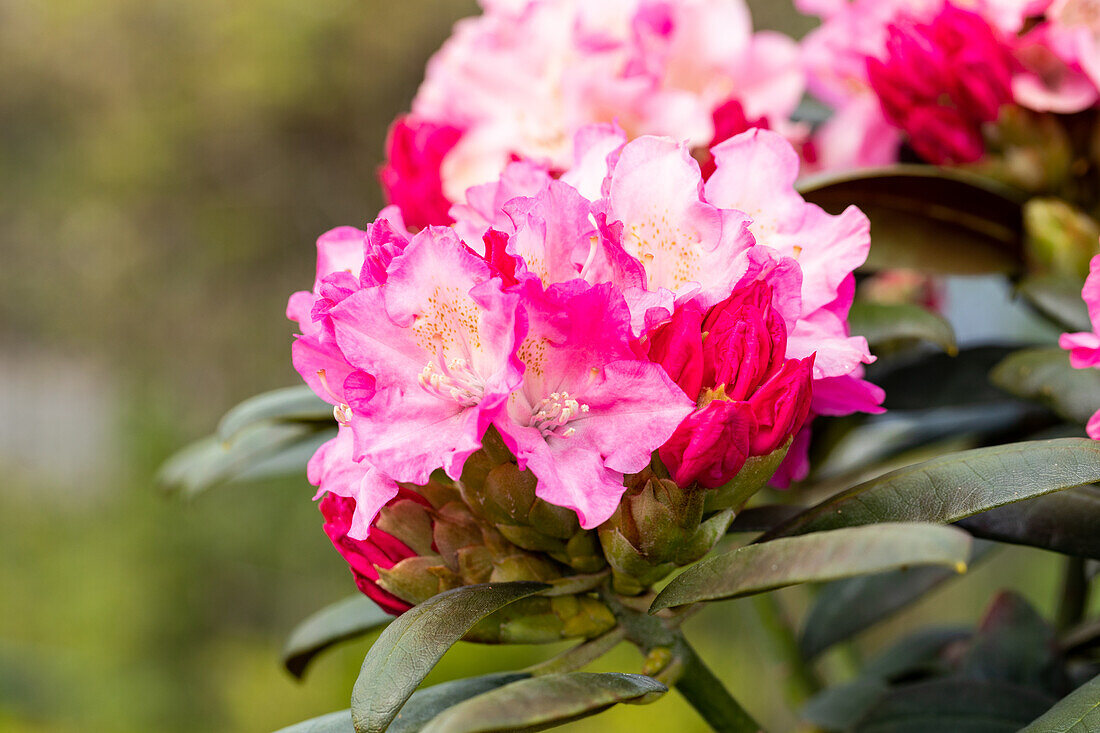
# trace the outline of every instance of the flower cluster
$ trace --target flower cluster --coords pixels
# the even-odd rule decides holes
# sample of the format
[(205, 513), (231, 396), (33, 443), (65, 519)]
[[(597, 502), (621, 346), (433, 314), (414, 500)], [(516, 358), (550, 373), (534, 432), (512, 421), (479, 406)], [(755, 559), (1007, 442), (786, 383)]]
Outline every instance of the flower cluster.
[(837, 110), (814, 141), (822, 166), (880, 165), (896, 159), (903, 135), (919, 156), (931, 163), (969, 163), (983, 157), (983, 125), (997, 120), (1005, 104), (1040, 112), (1073, 113), (1094, 107), (1100, 99), (1100, 12), (1094, 0), (800, 0), (799, 8), (822, 16), (823, 24), (804, 39), (803, 48), (810, 91)]
[[(1059, 344), (1062, 348), (1068, 350), (1071, 365), (1076, 369), (1096, 368), (1100, 367), (1100, 254), (1091, 259), (1090, 272), (1086, 280), (1082, 293), (1093, 328), (1092, 332), (1070, 333), (1062, 334)], [(1096, 412), (1088, 422), (1087, 433), (1092, 439), (1100, 440), (1100, 412)]]
[(400, 207), (413, 227), (450, 223), (450, 204), (461, 203), (468, 187), (495, 181), (508, 163), (519, 157), (560, 172), (572, 166), (573, 135), (586, 124), (614, 121), (633, 138), (644, 134), (669, 135), (701, 151), (755, 125), (797, 133), (787, 122), (805, 87), (796, 42), (775, 32), (754, 32), (744, 0), (601, 0), (598, 4), (581, 0), (483, 0), (484, 14), (460, 22), (449, 40), (429, 63), (426, 77), (413, 102), (411, 114), (393, 123), (381, 178), (389, 200)]
[(719, 507), (700, 498), (736, 480), (746, 462), (769, 457), (771, 470), (786, 456), (776, 480), (780, 484), (805, 474), (807, 425), (812, 415), (880, 411), (882, 392), (862, 379), (862, 365), (872, 360), (865, 339), (849, 336), (846, 318), (854, 293), (853, 269), (864, 261), (869, 247), (869, 222), (855, 207), (835, 216), (803, 201), (793, 188), (800, 158), (782, 135), (758, 129), (736, 135), (713, 149), (714, 172), (705, 183), (688, 144), (650, 135), (631, 140), (613, 124), (579, 130), (569, 170), (561, 174), (528, 161), (513, 161), (496, 181), (471, 189), (454, 225), (408, 232), (396, 207), (388, 209), (365, 230), (342, 227), (319, 238), (315, 287), (291, 296), (287, 314), (301, 329), (292, 349), (295, 367), (318, 395), (332, 404), (340, 433), (319, 450), (309, 465), (309, 479), (320, 488), (331, 537), (355, 569), (360, 587), (395, 611), (451, 584), (593, 572), (610, 560), (618, 576), (630, 576), (626, 555), (646, 552), (635, 535), (591, 531), (609, 522), (619, 528), (625, 508), (646, 491), (692, 504), (682, 552), (671, 563), (697, 560), (722, 534), (698, 528)]

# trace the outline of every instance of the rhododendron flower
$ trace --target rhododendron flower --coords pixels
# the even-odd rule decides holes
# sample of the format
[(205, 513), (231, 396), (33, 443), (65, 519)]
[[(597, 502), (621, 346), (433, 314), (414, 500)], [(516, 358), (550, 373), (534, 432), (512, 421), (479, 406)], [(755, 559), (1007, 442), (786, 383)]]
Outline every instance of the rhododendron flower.
[(437, 215), (427, 223), (447, 224), (436, 191), (455, 204), (463, 204), (467, 189), (496, 180), (508, 163), (518, 158), (533, 161), (556, 173), (572, 167), (574, 135), (591, 123), (617, 123), (631, 138), (646, 134), (669, 135), (699, 150), (744, 129), (747, 124), (763, 124), (802, 134), (787, 121), (803, 95), (804, 83), (797, 44), (778, 32), (754, 32), (744, 0), (620, 0), (592, 3), (576, 0), (519, 0), (483, 4), (484, 14), (458, 23), (452, 36), (429, 62), (425, 79), (412, 105), (412, 123), (400, 119), (391, 134), (390, 157), (384, 176), (391, 201), (403, 207), (412, 193), (431, 194), (410, 203), (409, 222), (419, 226), (430, 208)]
[(823, 16), (823, 23), (802, 42), (811, 92), (838, 111), (815, 136), (815, 148), (822, 168), (884, 164), (896, 157), (901, 131), (907, 133), (915, 151), (932, 163), (972, 161), (983, 155), (981, 124), (997, 119), (997, 107), (1010, 102), (1032, 110), (1072, 113), (1094, 106), (1100, 98), (1100, 15), (1093, 0), (802, 0), (798, 5), (806, 12)]
[(432, 471), (441, 466), (453, 479), (459, 477), (464, 459), (479, 448), (481, 435), (522, 379), (515, 351), (524, 327), (517, 313), (518, 296), (506, 293), (486, 262), (463, 245), (451, 229), (429, 228), (416, 235), (389, 268), (384, 286), (360, 289), (330, 311), (336, 336), (346, 361), (375, 378), (374, 393), (348, 395), (349, 422), (356, 436), (356, 451), (395, 480), (426, 483)]
[[(1093, 327), (1093, 332), (1066, 333), (1061, 336), (1059, 345), (1070, 352), (1070, 363), (1076, 369), (1100, 368), (1100, 255), (1096, 255), (1090, 263), (1090, 272), (1083, 289), (1082, 296), (1088, 308), (1089, 317)], [(1090, 437), (1100, 440), (1100, 412), (1096, 412), (1088, 422), (1087, 431)]]
[[(846, 320), (853, 295), (852, 271), (867, 256), (867, 220), (854, 208), (834, 217), (805, 202), (792, 190), (799, 157), (780, 134), (759, 129), (740, 134), (713, 148), (715, 171), (706, 185), (686, 144), (646, 135), (628, 142), (620, 129), (606, 125), (582, 129), (575, 142), (575, 167), (558, 177), (526, 160), (509, 164), (500, 180), (473, 191), (452, 227), (428, 227), (410, 238), (385, 216), (364, 231), (341, 229), (323, 239), (314, 291), (293, 295), (289, 312), (301, 323), (294, 364), (319, 394), (334, 404), (341, 430), (312, 460), (310, 477), (324, 492), (354, 498), (358, 506), (348, 536), (363, 539), (380, 507), (394, 498), (396, 481), (424, 485), (438, 468), (457, 481), (491, 425), (511, 452), (516, 469), (534, 475), (534, 496), (575, 513), (582, 529), (595, 528), (613, 515), (632, 475), (646, 470), (657, 453), (678, 482), (715, 488), (734, 476), (748, 456), (769, 454), (792, 440), (814, 412), (834, 414), (879, 408), (882, 392), (862, 381), (862, 365), (872, 360), (864, 340), (848, 336)], [(822, 404), (816, 403), (817, 383), (824, 385)]]

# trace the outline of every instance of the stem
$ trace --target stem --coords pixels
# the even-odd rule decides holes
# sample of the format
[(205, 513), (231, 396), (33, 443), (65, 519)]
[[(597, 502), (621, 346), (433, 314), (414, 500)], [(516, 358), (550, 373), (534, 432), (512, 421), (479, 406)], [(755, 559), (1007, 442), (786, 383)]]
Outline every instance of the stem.
[(801, 653), (796, 636), (778, 599), (773, 593), (762, 593), (752, 597), (753, 603), (766, 634), (787, 668), (787, 698), (793, 706), (798, 707), (823, 688), (822, 681)]
[(656, 649), (670, 652), (668, 662), (663, 669), (654, 673), (657, 679), (676, 688), (685, 699), (716, 732), (723, 733), (760, 733), (764, 730), (729, 692), (686, 641), (679, 629), (670, 627), (676, 619), (667, 620), (628, 608), (620, 598), (605, 588), (601, 593), (601, 597), (619, 620), (627, 638), (646, 655)]
[(1089, 583), (1085, 570), (1085, 559), (1071, 556), (1066, 558), (1063, 573), (1062, 592), (1058, 607), (1056, 621), (1058, 629), (1063, 630), (1069, 629), (1079, 623), (1083, 619), (1087, 605), (1089, 593)]
[(685, 641), (677, 647), (677, 655), (683, 666), (681, 675), (673, 684), (685, 699), (715, 731), (722, 733), (761, 733), (764, 729), (732, 696), (720, 681)]

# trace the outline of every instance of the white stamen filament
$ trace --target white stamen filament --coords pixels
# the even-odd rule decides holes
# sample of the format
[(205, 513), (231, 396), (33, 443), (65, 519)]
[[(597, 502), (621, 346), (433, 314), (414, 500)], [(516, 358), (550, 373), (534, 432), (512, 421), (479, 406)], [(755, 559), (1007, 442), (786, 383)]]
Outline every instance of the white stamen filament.
[(565, 427), (570, 421), (590, 411), (589, 406), (571, 398), (567, 392), (554, 392), (548, 397), (541, 400), (535, 405), (532, 417), (531, 426), (539, 430), (544, 437), (556, 436), (566, 438), (570, 437), (576, 432), (575, 428)]
[(466, 360), (462, 358), (444, 360), (441, 350), (436, 359), (425, 365), (418, 377), (418, 382), (423, 389), (443, 399), (450, 400), (467, 407), (479, 404), (484, 394), (484, 384), (481, 379), (469, 366)]
[(349, 405), (343, 402), (334, 394), (327, 381), (326, 370), (321, 369), (316, 372), (322, 387), (336, 403), (333, 408), (333, 417), (340, 426), (347, 427), (350, 423), (353, 413)]

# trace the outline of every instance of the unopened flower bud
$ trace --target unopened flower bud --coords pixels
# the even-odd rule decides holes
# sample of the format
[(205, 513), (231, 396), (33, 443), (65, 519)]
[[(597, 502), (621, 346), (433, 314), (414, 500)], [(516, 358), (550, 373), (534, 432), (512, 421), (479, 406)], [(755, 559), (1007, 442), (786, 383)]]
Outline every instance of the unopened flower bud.
[(1027, 255), (1033, 270), (1080, 278), (1088, 276), (1090, 259), (1096, 254), (1096, 243), (1100, 236), (1100, 225), (1086, 214), (1063, 200), (1054, 198), (1036, 198), (1028, 201), (1024, 207)]

